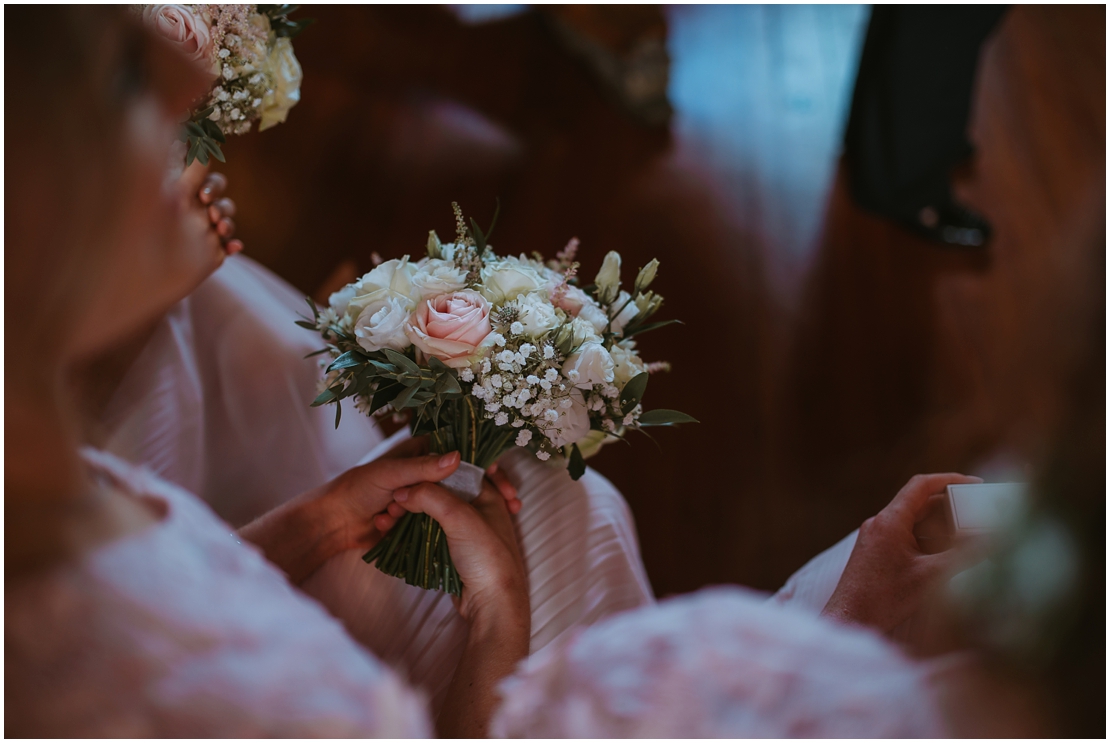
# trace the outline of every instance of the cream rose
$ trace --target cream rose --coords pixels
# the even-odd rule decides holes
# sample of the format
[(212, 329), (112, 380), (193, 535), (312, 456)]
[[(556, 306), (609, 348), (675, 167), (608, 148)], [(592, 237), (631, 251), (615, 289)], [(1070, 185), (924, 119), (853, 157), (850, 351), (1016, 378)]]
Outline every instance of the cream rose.
[(471, 358), (491, 332), (489, 318), (490, 304), (483, 296), (474, 291), (464, 290), (425, 300), (419, 304), (405, 324), (405, 332), (411, 342), (427, 356), (434, 356), (453, 368), (462, 368), (470, 365)]
[(614, 364), (614, 381), (621, 389), (632, 378), (645, 371), (647, 367), (634, 350), (634, 341), (623, 341), (633, 347), (626, 348), (622, 345), (616, 344), (609, 351)]
[(533, 337), (538, 337), (555, 328), (561, 322), (554, 308), (544, 295), (537, 293), (519, 296), (514, 304), (518, 310), (518, 319), (522, 326), (525, 333)]
[(294, 54), (290, 38), (282, 37), (276, 40), (265, 63), (273, 83), (273, 87), (263, 98), (259, 128), (259, 132), (286, 120), (289, 110), (299, 102), (302, 77), (302, 70)]
[(588, 389), (598, 384), (608, 384), (613, 382), (614, 376), (614, 362), (608, 351), (599, 343), (591, 342), (584, 344), (574, 353), (567, 358), (562, 368), (562, 374), (578, 388)]
[(609, 324), (609, 320), (604, 310), (592, 302), (583, 305), (576, 319), (583, 321), (589, 324), (599, 336), (605, 332)]
[(402, 298), (390, 297), (379, 303), (367, 306), (359, 315), (354, 324), (354, 331), (358, 344), (367, 351), (377, 351), (387, 348), (398, 351), (406, 349), (411, 343), (405, 331), (405, 325), (411, 313), (412, 303)]
[(508, 258), (486, 264), (481, 273), (482, 284), (481, 292), (491, 302), (498, 304), (512, 300), (523, 294), (534, 292), (547, 287), (548, 283), (537, 270), (519, 259)]
[[(365, 275), (353, 285), (353, 293), (348, 297), (346, 312), (352, 319), (357, 318), (363, 310), (372, 305), (379, 309), (384, 301), (392, 297), (404, 300), (411, 305), (421, 298), (411, 282), (417, 269), (405, 257), (401, 259), (394, 259), (383, 263)], [(345, 294), (345, 289), (336, 294)]]
[(144, 24), (169, 42), (192, 61), (208, 63), (212, 50), (212, 41), (209, 27), (202, 17), (183, 5), (148, 5), (143, 11), (142, 17)]
[(441, 294), (445, 294), (460, 290), (466, 287), (466, 273), (454, 265), (451, 261), (436, 259), (429, 259), (418, 267), (412, 278), (413, 285), (419, 293), (421, 299), (427, 299)]
[(571, 405), (567, 408), (557, 408), (560, 415), (557, 420), (547, 425), (543, 432), (553, 445), (560, 448), (575, 443), (589, 435), (591, 426), (588, 409), (581, 391), (576, 389), (570, 394)]

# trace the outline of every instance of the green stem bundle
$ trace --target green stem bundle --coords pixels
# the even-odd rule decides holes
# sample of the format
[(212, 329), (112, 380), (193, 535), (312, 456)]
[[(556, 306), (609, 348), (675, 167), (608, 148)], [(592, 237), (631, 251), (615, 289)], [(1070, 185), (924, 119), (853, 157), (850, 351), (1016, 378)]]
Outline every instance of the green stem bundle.
[[(463, 584), (451, 558), (445, 533), (439, 523), (426, 514), (405, 513), (379, 543), (363, 556), (364, 561), (375, 565), (381, 571), (420, 588), (439, 590), (460, 597)], [(491, 421), (483, 419), (474, 399), (468, 396), (449, 402), (444, 411), (449, 419), (436, 426), (431, 422), (418, 419), (412, 425), (414, 435), (428, 434), (433, 454), (459, 450), (461, 460), (486, 469), (511, 445), (517, 433), (516, 429), (495, 426)]]

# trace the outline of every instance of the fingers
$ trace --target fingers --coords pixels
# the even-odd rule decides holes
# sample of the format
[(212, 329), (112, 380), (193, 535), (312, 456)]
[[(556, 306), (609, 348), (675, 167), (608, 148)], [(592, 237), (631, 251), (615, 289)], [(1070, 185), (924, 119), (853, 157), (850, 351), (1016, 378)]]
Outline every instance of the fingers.
[(472, 506), (463, 502), (443, 488), (427, 481), (411, 487), (398, 488), (393, 494), (394, 499), (407, 511), (415, 513), (426, 513), (440, 523), (448, 537), (485, 526), (477, 510)]
[(227, 186), (227, 177), (220, 173), (210, 173), (202, 182), (198, 193), (198, 197), (202, 204), (209, 205), (216, 201), (223, 193)]
[(241, 240), (236, 239), (232, 239), (227, 241), (225, 245), (224, 245), (227, 255), (233, 255), (242, 251), (244, 246)]
[(487, 468), (487, 476), (503, 497), (509, 510), (513, 514), (518, 513), (521, 507), (521, 503), (518, 498), (518, 493), (516, 489), (496, 463)]
[(916, 475), (899, 492), (885, 510), (892, 516), (912, 528), (927, 505), (931, 496), (942, 493), (949, 484), (969, 484), (982, 482), (981, 478), (954, 473), (938, 473), (940, 474)]
[(236, 212), (236, 206), (234, 201), (226, 196), (217, 200), (208, 207), (208, 212), (210, 220), (213, 224), (218, 223), (220, 219), (225, 217), (229, 218), (234, 216)]
[(458, 467), (460, 459), (458, 451), (445, 454), (432, 454), (418, 457), (378, 459), (364, 466), (370, 470), (375, 485), (384, 490), (393, 490), (423, 482), (438, 482), (453, 473)]

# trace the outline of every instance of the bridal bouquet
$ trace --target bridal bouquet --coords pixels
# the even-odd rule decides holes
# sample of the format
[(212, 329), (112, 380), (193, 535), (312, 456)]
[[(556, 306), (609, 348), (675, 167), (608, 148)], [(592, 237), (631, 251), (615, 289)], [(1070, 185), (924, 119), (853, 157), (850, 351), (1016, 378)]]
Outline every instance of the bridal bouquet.
[(195, 159), (206, 165), (210, 157), (225, 162), (220, 145), (228, 134), (248, 133), (256, 121), (261, 131), (285, 121), (289, 110), (299, 101), (302, 73), (290, 40), (311, 23), (312, 19), (293, 21), (287, 16), (299, 7), (295, 5), (237, 5), (203, 4), (199, 5), (139, 5), (144, 24), (176, 47), (191, 60), (211, 70), (214, 82), (205, 97), (189, 115), (181, 139), (186, 145), (185, 165), (189, 165)]
[[(329, 306), (320, 310), (310, 299), (313, 317), (298, 324), (321, 333), (331, 358), (314, 405), (336, 404), (336, 427), (340, 426), (341, 400), (351, 397), (357, 410), (367, 414), (408, 412), (413, 435), (429, 435), (433, 453), (460, 452), (462, 464), (476, 479), (470, 495), (476, 497), (484, 470), (513, 446), (528, 448), (540, 461), (562, 456), (575, 480), (585, 472), (584, 459), (630, 430), (695, 421), (679, 411), (642, 409), (649, 373), (669, 368), (665, 361), (647, 365), (637, 353), (635, 336), (677, 321), (651, 322), (664, 299), (649, 289), (659, 265), (656, 259), (640, 270), (630, 292), (621, 288), (620, 255), (609, 252), (593, 285), (580, 287), (577, 282), (576, 239), (550, 263), (538, 256), (497, 256), (473, 219), (468, 227), (455, 204), (457, 230), (454, 241), (446, 244), (430, 232), (425, 258), (388, 260), (330, 297)], [(425, 514), (406, 514), (363, 559), (410, 584), (460, 594), (462, 588), (439, 524)]]

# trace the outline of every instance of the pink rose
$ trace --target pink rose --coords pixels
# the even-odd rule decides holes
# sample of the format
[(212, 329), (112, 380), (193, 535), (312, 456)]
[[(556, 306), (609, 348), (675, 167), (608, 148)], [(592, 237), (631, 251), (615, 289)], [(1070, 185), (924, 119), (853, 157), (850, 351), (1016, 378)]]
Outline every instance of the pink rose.
[(462, 368), (468, 366), (478, 347), (492, 331), (488, 317), (491, 304), (481, 295), (469, 289), (431, 298), (419, 304), (405, 325), (405, 333), (415, 346), (427, 356), (434, 356), (453, 368)]
[(212, 42), (209, 28), (206, 22), (186, 6), (180, 5), (150, 5), (143, 10), (143, 20), (146, 25), (175, 46), (190, 60), (207, 63), (211, 53)]
[(593, 301), (582, 290), (577, 287), (568, 285), (561, 289), (556, 289), (552, 297), (554, 305), (563, 310), (571, 317), (577, 317), (585, 304)]

